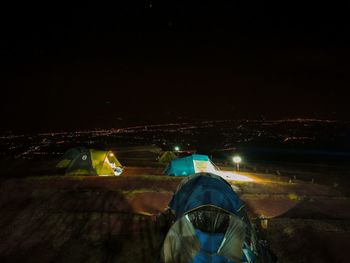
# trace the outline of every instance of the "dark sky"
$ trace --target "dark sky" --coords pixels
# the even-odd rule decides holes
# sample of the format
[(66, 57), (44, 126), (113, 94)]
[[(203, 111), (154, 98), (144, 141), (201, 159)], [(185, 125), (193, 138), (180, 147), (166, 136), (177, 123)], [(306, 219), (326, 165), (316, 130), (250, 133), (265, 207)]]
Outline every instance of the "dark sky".
[(2, 129), (15, 131), (26, 130), (74, 129), (94, 127), (112, 127), (125, 123), (174, 121), (181, 117), (209, 119), (314, 117), (318, 118), (349, 119), (347, 90), (349, 86), (350, 54), (349, 50), (350, 30), (349, 6), (315, 1), (222, 1), (131, 1), (109, 4), (98, 1), (94, 2), (56, 1), (13, 3), (1, 7), (1, 107)]

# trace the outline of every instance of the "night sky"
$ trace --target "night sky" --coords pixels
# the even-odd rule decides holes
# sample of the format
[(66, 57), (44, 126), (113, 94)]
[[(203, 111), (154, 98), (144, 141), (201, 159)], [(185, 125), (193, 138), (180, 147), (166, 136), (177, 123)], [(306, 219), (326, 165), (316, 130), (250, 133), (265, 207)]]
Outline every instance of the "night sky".
[(348, 5), (307, 1), (270, 1), (266, 4), (261, 1), (131, 1), (117, 1), (112, 5), (98, 1), (92, 2), (55, 1), (15, 3), (3, 5), (0, 12), (1, 26), (1, 117), (3, 130), (22, 131), (77, 129), (101, 127), (114, 127), (130, 123), (151, 123), (180, 121), (184, 119), (239, 119), (243, 118), (262, 119), (291, 118), (350, 119), (347, 90), (350, 86), (349, 64), (350, 18)]

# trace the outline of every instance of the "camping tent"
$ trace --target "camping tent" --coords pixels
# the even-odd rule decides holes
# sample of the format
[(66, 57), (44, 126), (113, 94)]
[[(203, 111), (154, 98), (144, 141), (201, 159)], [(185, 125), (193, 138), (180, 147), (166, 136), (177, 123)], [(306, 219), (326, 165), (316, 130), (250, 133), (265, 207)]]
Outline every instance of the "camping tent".
[(172, 160), (177, 159), (177, 155), (174, 152), (170, 151), (166, 151), (160, 156), (159, 161), (160, 163), (165, 164), (169, 164)]
[(243, 204), (237, 195), (226, 181), (217, 175), (206, 173), (201, 173), (196, 175), (192, 175), (183, 180), (174, 194), (172, 199), (169, 204), (170, 212), (175, 220), (175, 222), (170, 228), (163, 243), (159, 259), (161, 263), (190, 263), (214, 262), (218, 263), (225, 262), (230, 263), (255, 262), (256, 255), (254, 250), (255, 244), (250, 236), (248, 229), (250, 225), (245, 219), (246, 218)]
[(211, 161), (207, 155), (204, 155), (194, 154), (189, 156), (172, 160), (166, 169), (164, 173), (167, 175), (180, 176), (186, 176), (197, 173), (203, 172), (207, 172), (214, 173), (217, 169), (213, 163)]
[(66, 169), (66, 175), (82, 175), (105, 176), (109, 176), (120, 175), (123, 169), (122, 165), (111, 151), (106, 151), (90, 149), (82, 148), (74, 148), (67, 151), (56, 166), (58, 168), (62, 168)]
[(66, 169), (69, 165), (73, 159), (74, 159), (79, 155), (83, 153), (87, 153), (88, 151), (88, 149), (81, 147), (76, 147), (78, 148), (74, 148), (70, 149), (62, 156), (60, 160), (56, 166), (58, 168), (62, 168)]
[[(169, 207), (177, 219), (178, 219), (188, 212), (198, 207), (208, 205), (215, 206), (241, 217), (240, 211), (243, 207), (243, 203), (232, 189), (231, 185), (222, 178), (214, 174), (208, 173), (200, 173), (197, 175), (191, 175), (182, 180), (178, 187), (169, 204)], [(205, 196), (205, 198), (201, 197)]]

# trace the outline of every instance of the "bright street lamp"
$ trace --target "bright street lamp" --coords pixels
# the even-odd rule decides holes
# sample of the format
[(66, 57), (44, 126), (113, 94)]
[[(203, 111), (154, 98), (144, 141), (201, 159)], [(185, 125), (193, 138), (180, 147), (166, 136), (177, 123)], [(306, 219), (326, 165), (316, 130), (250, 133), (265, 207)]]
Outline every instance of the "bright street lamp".
[(180, 147), (179, 146), (175, 146), (174, 149), (175, 151), (179, 151), (180, 149)]
[(238, 172), (239, 170), (239, 166), (242, 160), (243, 159), (239, 156), (235, 156), (231, 159), (233, 159), (233, 161), (236, 165), (236, 168)]

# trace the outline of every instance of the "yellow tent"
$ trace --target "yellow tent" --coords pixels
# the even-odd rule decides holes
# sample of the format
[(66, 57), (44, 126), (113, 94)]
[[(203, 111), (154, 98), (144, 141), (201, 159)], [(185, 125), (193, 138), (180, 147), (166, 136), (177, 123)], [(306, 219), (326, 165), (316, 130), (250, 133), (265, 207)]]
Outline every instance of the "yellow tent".
[(68, 151), (62, 158), (56, 167), (59, 168), (66, 168), (66, 175), (84, 175), (111, 176), (120, 175), (124, 169), (112, 151), (104, 151), (91, 149), (79, 148), (75, 148)]
[(173, 160), (178, 158), (176, 154), (174, 152), (170, 151), (166, 151), (160, 156), (159, 161), (160, 163), (164, 164), (168, 164)]

